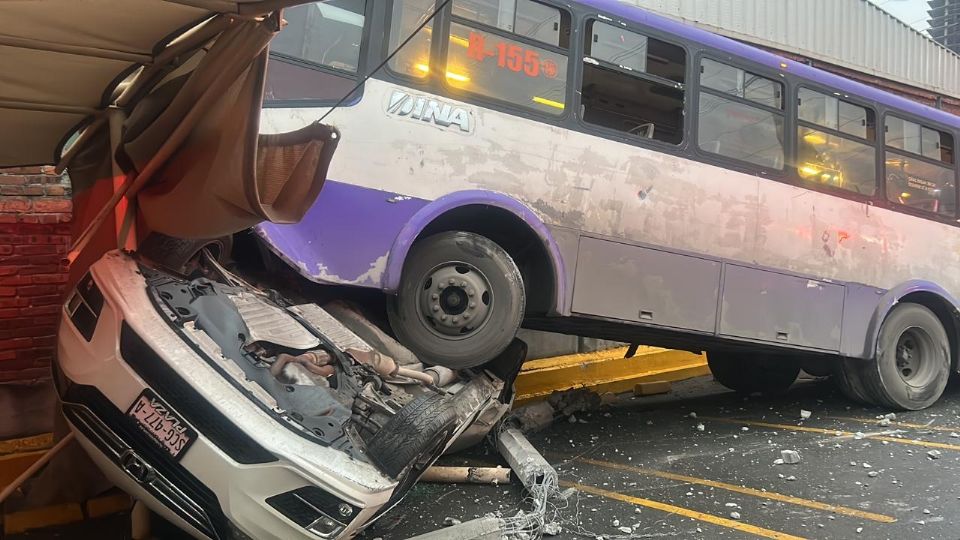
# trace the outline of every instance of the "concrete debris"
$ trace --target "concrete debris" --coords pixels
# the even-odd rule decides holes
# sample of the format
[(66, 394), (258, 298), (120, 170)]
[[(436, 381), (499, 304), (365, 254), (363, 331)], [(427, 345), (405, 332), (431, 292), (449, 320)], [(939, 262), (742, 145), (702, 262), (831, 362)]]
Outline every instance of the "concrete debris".
[(612, 524), (613, 524), (614, 527), (618, 527), (620, 525), (620, 521), (618, 519), (614, 519)]
[(942, 454), (939, 450), (931, 450), (927, 452), (927, 454), (928, 458), (932, 460), (936, 460), (940, 458)]
[(705, 431), (705, 425), (701, 423), (698, 423), (696, 427), (697, 431), (701, 432)]
[(896, 419), (897, 417), (896, 413), (891, 413), (893, 412), (886, 414), (881, 417), (892, 421)]
[(457, 483), (496, 484), (507, 484), (510, 480), (510, 469), (501, 467), (455, 467), (433, 466), (425, 471), (419, 481), (433, 483)]
[(632, 533), (633, 531), (631, 527), (622, 526), (618, 528), (619, 531), (623, 533), (628, 534)]
[(778, 458), (773, 461), (774, 465), (781, 465), (785, 463), (783, 458)]
[(800, 418), (804, 420), (806, 420), (810, 418), (812, 414), (811, 411), (801, 409), (800, 412)]
[(547, 428), (555, 419), (556, 411), (552, 405), (546, 401), (540, 401), (515, 409), (511, 414), (511, 419), (516, 421), (519, 425), (520, 429), (525, 432), (535, 432)]
[(725, 507), (736, 508), (740, 506), (736, 503), (728, 502), (729, 503), (725, 503)]
[(697, 418), (697, 413), (695, 412), (690, 412), (688, 415), (690, 418), (695, 419)]
[(856, 432), (854, 435), (854, 439), (859, 440), (863, 439), (865, 436), (865, 434), (861, 432)]
[(927, 515), (931, 514), (931, 511), (928, 509), (924, 508), (922, 511), (923, 514), (927, 514)]
[(745, 432), (749, 431), (749, 427), (745, 426), (742, 426), (744, 427), (741, 427), (741, 431)]
[(862, 465), (863, 468), (867, 469), (872, 468), (872, 465), (866, 462), (863, 462)]
[(734, 512), (730, 512), (729, 516), (733, 519), (738, 520), (742, 517), (741, 516), (739, 512), (733, 511)]
[(552, 522), (548, 523), (545, 523), (542, 529), (543, 535), (548, 536), (555, 536), (559, 535), (562, 531), (562, 527), (556, 522)]
[(800, 455), (797, 451), (793, 450), (781, 450), (781, 456), (783, 463), (790, 464), (798, 464), (801, 460)]
[(502, 531), (505, 523), (499, 518), (492, 516), (487, 516), (437, 530), (408, 539), (409, 540), (500, 540), (503, 536)]
[(573, 423), (577, 423), (577, 419), (574, 414), (573, 416), (572, 413), (568, 418), (568, 422), (572, 424)]
[(950, 432), (949, 435), (952, 438), (960, 438), (960, 434), (959, 434), (955, 432)]
[(443, 525), (447, 527), (458, 525), (462, 524), (462, 521), (458, 519), (451, 517), (445, 517), (443, 521)]
[(856, 529), (856, 533), (858, 534), (862, 533), (863, 529), (863, 527), (859, 527)]
[(587, 389), (580, 388), (561, 392), (554, 392), (548, 397), (547, 402), (557, 411), (564, 416), (569, 416), (575, 413), (589, 411), (598, 409), (602, 403), (599, 395)]
[(797, 478), (795, 476), (791, 475), (786, 478), (787, 481), (795, 481)]
[(879, 425), (884, 427), (889, 426), (891, 422), (889, 419), (885, 418), (884, 418), (879, 421)]
[(880, 474), (876, 471), (871, 471), (867, 473), (870, 478), (876, 477)]
[(639, 396), (645, 396), (669, 393), (671, 390), (671, 381), (655, 381), (653, 382), (645, 382), (636, 384), (634, 388), (634, 395)]

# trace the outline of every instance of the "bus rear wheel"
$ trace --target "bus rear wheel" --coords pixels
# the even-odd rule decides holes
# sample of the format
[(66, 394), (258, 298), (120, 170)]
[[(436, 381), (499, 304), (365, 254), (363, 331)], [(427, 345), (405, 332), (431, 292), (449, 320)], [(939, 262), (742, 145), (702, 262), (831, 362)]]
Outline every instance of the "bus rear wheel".
[(743, 394), (761, 393), (770, 395), (784, 392), (791, 386), (798, 376), (800, 369), (799, 363), (790, 358), (746, 353), (718, 352), (707, 352), (708, 365), (716, 381), (730, 389)]
[(950, 370), (950, 347), (947, 334), (940, 320), (930, 309), (918, 304), (902, 303), (893, 309), (881, 327), (875, 359), (865, 361), (848, 360), (842, 375), (855, 378), (854, 382), (861, 386), (876, 405), (907, 410), (917, 410), (927, 408), (940, 398), (948, 382)]
[(450, 231), (436, 234), (415, 242), (407, 257), (397, 295), (388, 298), (388, 314), (391, 326), (400, 342), (416, 354), (422, 361), (455, 369), (474, 367), (494, 359), (511, 343), (522, 321), (525, 307), (524, 284), (518, 267), (506, 251), (488, 238), (469, 232)]

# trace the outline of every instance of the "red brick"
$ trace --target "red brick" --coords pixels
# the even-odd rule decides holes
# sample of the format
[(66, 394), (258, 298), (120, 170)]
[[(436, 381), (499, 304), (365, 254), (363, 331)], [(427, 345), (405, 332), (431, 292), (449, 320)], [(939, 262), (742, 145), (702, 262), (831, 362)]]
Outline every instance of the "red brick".
[(0, 350), (24, 349), (32, 346), (33, 342), (33, 338), (24, 337), (22, 338), (17, 338), (5, 340), (0, 341)]
[(39, 285), (25, 286), (17, 288), (17, 294), (21, 296), (34, 296), (41, 295), (58, 294), (62, 291), (63, 287), (55, 284), (45, 284)]
[(14, 247), (14, 253), (21, 255), (47, 255), (65, 252), (64, 246), (62, 245), (20, 245)]
[(31, 360), (46, 359), (51, 359), (54, 351), (53, 347), (30, 347), (32, 348), (20, 349), (17, 350), (17, 359), (27, 359)]
[(24, 194), (24, 187), (18, 185), (14, 186), (0, 185), (0, 196), (19, 196)]
[(0, 200), (0, 212), (15, 213), (26, 212), (31, 209), (31, 202), (27, 199), (20, 197), (6, 197)]
[(0, 286), (10, 286), (29, 285), (33, 282), (30, 276), (22, 275), (12, 275), (4, 276), (0, 275)]
[(59, 213), (67, 213), (72, 212), (72, 201), (64, 199), (43, 199), (33, 201), (33, 210), (36, 212)]
[(54, 294), (50, 295), (47, 295), (28, 297), (28, 301), (30, 306), (35, 306), (58, 305), (62, 303), (63, 299), (60, 294)]
[(16, 357), (15, 351), (0, 351), (0, 361), (13, 361)]
[(0, 300), (0, 309), (11, 308), (15, 308), (26, 307), (31, 303), (27, 298), (19, 297), (2, 297)]
[(0, 185), (22, 185), (27, 183), (26, 177), (20, 176), (0, 175)]
[(11, 297), (17, 295), (17, 289), (14, 287), (4, 286), (0, 286), (0, 297)]
[(60, 305), (46, 305), (44, 306), (35, 306), (20, 308), (20, 314), (24, 316), (51, 315), (59, 313), (60, 309)]
[(33, 283), (39, 284), (60, 283), (65, 283), (68, 279), (68, 273), (59, 273), (57, 274), (41, 274), (33, 275), (31, 279), (32, 279)]
[(11, 337), (39, 337), (56, 336), (56, 326), (49, 325), (47, 326), (36, 326), (24, 328), (20, 328), (9, 330)]
[(0, 224), (13, 224), (18, 223), (18, 216), (15, 214), (8, 214), (0, 213)]
[(20, 274), (34, 276), (34, 282), (39, 283), (47, 282), (45, 283), (58, 282), (57, 280), (45, 281), (43, 280), (47, 278), (39, 278), (34, 274), (50, 274), (56, 276), (62, 273), (63, 268), (59, 265), (46, 264), (42, 265), (21, 266)]
[(50, 185), (45, 187), (46, 195), (51, 196), (64, 196), (66, 193), (66, 188), (61, 185)]
[(0, 255), (11, 255), (14, 251), (13, 246), (9, 245), (0, 245)]
[(27, 185), (22, 187), (22, 194), (26, 196), (41, 196), (45, 195), (45, 192), (43, 186), (37, 185)]
[(39, 214), (21, 217), (28, 217), (35, 218), (31, 221), (34, 223), (46, 224), (67, 223), (72, 220), (72, 214), (68, 213), (56, 213), (52, 214)]
[[(45, 362), (46, 366), (39, 368), (34, 368), (14, 371), (10, 372), (4, 371), (0, 371), (0, 383), (7, 382), (40, 380), (49, 379), (51, 376), (49, 365), (50, 362)], [(6, 364), (0, 364), (1, 366)]]
[[(16, 308), (2, 308), (0, 311), (0, 319), (11, 319), (20, 316), (20, 309)], [(6, 325), (9, 323), (5, 322), (2, 324)]]

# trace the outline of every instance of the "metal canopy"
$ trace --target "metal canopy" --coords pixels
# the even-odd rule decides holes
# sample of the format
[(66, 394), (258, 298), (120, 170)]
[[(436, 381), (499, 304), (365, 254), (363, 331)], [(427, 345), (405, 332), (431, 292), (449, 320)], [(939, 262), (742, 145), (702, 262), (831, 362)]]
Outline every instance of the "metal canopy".
[(129, 84), (141, 73), (149, 73), (149, 68), (174, 52), (174, 43), (202, 30), (217, 14), (232, 14), (242, 19), (261, 15), (297, 1), (255, 0), (123, 0), (4, 0), (0, 5), (0, 167), (55, 164), (65, 140), (81, 126), (109, 107), (118, 96), (117, 85), (126, 78)]

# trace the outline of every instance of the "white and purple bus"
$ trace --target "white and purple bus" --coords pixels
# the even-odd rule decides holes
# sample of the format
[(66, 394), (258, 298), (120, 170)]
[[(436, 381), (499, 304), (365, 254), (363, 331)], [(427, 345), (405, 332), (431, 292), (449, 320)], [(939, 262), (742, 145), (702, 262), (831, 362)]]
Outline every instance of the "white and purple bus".
[(771, 392), (787, 388), (802, 369), (817, 375), (833, 374), (848, 395), (863, 402), (908, 409), (926, 408), (939, 398), (958, 359), (960, 276), (955, 151), (960, 118), (613, 0), (331, 0), (286, 11), (287, 26), (272, 44), (262, 131), (294, 130), (323, 116), (342, 132), (342, 141), (320, 198), (299, 225), (261, 225), (257, 231), (271, 250), (313, 282), (379, 289), (387, 294), (390, 323), (401, 342), (429, 361), (460, 369), (483, 364), (507, 347), (518, 326), (707, 352), (716, 379), (734, 390)]

